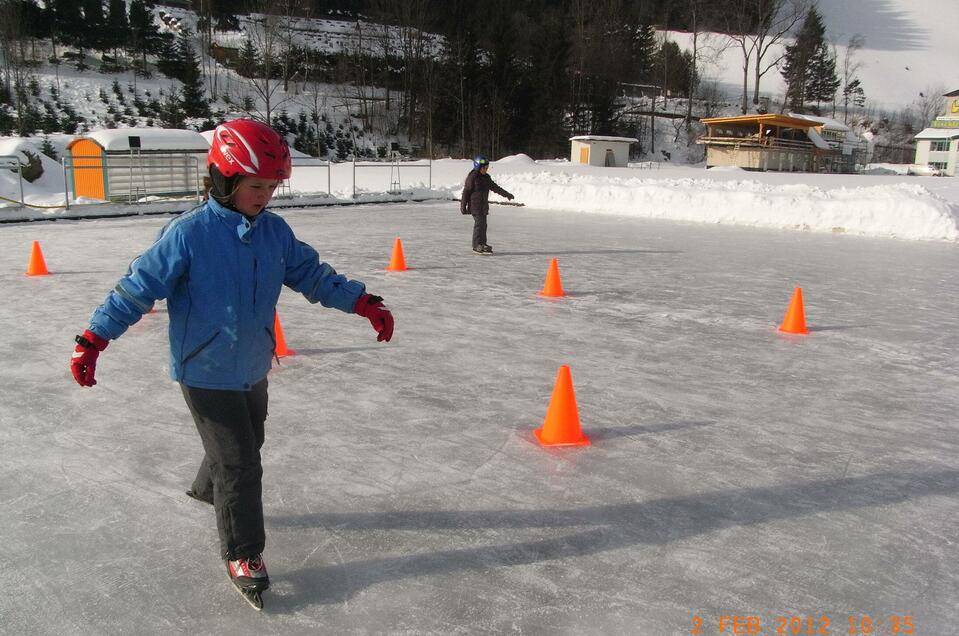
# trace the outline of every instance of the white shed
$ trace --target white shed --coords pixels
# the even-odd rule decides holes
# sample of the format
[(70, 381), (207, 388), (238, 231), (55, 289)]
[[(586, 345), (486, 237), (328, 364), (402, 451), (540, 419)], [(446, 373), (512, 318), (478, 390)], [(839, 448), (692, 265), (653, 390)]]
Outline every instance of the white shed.
[(108, 200), (136, 199), (146, 196), (159, 196), (199, 194), (202, 188), (202, 178), (206, 173), (206, 158), (210, 143), (199, 133), (191, 130), (146, 128), (126, 128), (93, 131), (70, 142), (67, 147), (69, 152), (68, 165), (74, 196)]
[(583, 135), (570, 137), (571, 151), (570, 162), (574, 163), (608, 167), (627, 167), (629, 155), (629, 144), (638, 143), (638, 139), (632, 138), (609, 136)]

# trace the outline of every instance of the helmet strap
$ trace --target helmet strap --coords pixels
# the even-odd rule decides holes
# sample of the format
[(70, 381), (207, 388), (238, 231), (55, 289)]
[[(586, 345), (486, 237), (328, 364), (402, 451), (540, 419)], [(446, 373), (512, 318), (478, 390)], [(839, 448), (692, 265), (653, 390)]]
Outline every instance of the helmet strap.
[(210, 196), (217, 200), (221, 204), (232, 209), (232, 198), (235, 193), (239, 183), (241, 175), (238, 174), (231, 177), (224, 176), (219, 170), (216, 165), (209, 165), (209, 171), (212, 184), (210, 191)]

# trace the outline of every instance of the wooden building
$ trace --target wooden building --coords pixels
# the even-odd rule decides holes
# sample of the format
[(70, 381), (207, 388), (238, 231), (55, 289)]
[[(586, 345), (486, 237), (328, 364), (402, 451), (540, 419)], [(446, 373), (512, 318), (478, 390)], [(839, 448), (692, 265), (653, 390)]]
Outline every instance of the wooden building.
[(776, 114), (755, 114), (730, 117), (705, 118), (700, 121), (707, 127), (707, 132), (696, 141), (706, 146), (706, 167), (723, 166), (734, 166), (749, 170), (766, 171), (836, 172), (841, 171), (841, 162), (836, 161), (839, 151), (824, 140), (818, 131), (822, 123), (800, 117)]

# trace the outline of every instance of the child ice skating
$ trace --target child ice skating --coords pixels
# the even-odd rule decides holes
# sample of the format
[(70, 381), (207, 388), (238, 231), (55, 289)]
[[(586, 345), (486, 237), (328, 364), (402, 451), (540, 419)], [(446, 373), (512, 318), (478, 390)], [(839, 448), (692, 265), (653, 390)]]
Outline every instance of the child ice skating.
[(367, 318), (383, 342), (392, 339), (394, 320), (381, 298), (366, 292), (364, 283), (346, 278), (320, 259), (315, 249), (297, 239), (287, 222), (266, 208), (277, 186), (291, 175), (291, 159), (286, 141), (272, 128), (253, 120), (235, 120), (216, 127), (207, 160), (212, 190), (207, 202), (166, 224), (155, 243), (131, 263), (128, 271), (93, 314), (88, 328), (77, 337), (70, 370), (80, 386), (93, 387), (98, 355), (162, 299), (166, 299), (169, 316), (170, 376), (179, 384), (202, 442), (204, 455), (188, 495), (214, 506), (221, 553), (233, 583), (256, 609), (262, 608), (261, 592), (270, 586), (263, 556), (265, 538), (261, 491), (261, 455), (268, 401), (268, 375), (275, 349), (274, 318), (276, 304), (283, 285), (303, 294), (309, 301)]
[(477, 155), (473, 161), (473, 170), (467, 175), (461, 197), (461, 213), (465, 215), (472, 215), (474, 219), (474, 224), (472, 236), (472, 247), (474, 252), (481, 254), (492, 254), (492, 248), (487, 242), (487, 218), (489, 211), (489, 194), (490, 190), (511, 201), (515, 197), (497, 185), (488, 174), (489, 160), (484, 155)]

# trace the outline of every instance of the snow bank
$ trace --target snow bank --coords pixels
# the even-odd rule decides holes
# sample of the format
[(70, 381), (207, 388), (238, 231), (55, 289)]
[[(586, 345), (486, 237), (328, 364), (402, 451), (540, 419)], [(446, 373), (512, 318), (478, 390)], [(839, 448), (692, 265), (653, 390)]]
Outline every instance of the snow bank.
[(722, 181), (709, 179), (639, 178), (627, 179), (541, 172), (508, 175), (498, 181), (530, 207), (592, 213), (606, 213), (660, 219), (849, 233), (870, 236), (923, 240), (959, 240), (959, 207), (949, 203), (917, 184), (898, 183), (877, 186), (825, 189), (814, 185), (798, 184), (772, 185), (753, 180)]
[[(28, 153), (39, 158), (43, 171), (42, 175), (32, 182), (22, 181), (23, 195), (27, 203), (40, 204), (49, 203), (58, 204), (63, 202), (64, 175), (62, 167), (58, 162), (43, 154), (33, 142), (18, 138), (0, 139), (0, 157), (4, 157), (0, 169), (0, 209), (4, 206), (15, 205), (10, 201), (20, 201), (21, 186), (17, 170), (13, 167), (15, 160), (25, 167), (29, 162)], [(50, 195), (58, 191), (55, 200)]]

